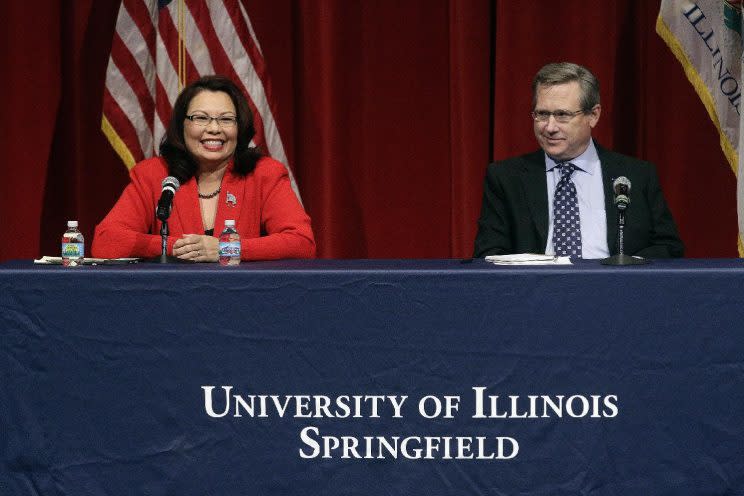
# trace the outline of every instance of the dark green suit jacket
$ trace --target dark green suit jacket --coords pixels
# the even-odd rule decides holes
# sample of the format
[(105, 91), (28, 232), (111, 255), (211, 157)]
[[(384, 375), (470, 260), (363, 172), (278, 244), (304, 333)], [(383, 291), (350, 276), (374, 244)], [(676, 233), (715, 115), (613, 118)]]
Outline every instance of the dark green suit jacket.
[[(482, 207), (474, 249), (475, 258), (498, 254), (529, 253), (544, 253), (547, 244), (548, 222), (547, 185), (544, 152), (540, 151), (490, 164), (486, 174)], [(607, 241), (610, 254), (617, 254), (617, 210), (614, 204), (613, 180), (620, 176), (626, 176), (631, 182), (630, 204), (626, 211), (626, 223), (624, 235), (624, 252), (629, 255), (637, 255), (649, 258), (683, 257), (683, 245), (679, 237), (675, 223), (661, 191), (656, 171), (653, 164), (606, 150), (595, 144), (601, 164), (607, 222)]]

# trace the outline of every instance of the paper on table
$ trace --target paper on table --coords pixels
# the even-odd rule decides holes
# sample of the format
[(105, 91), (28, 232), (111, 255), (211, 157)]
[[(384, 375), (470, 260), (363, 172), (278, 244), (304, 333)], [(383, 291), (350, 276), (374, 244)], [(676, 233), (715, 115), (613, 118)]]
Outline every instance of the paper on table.
[(493, 255), (485, 257), (485, 260), (492, 263), (500, 265), (571, 265), (570, 257), (564, 256), (557, 256), (541, 254), (536, 254), (524, 253), (526, 254)]
[[(137, 258), (118, 258), (114, 259), (98, 258), (91, 258), (87, 257), (83, 259), (83, 265), (121, 264), (136, 263), (141, 259)], [(42, 258), (34, 260), (34, 264), (62, 265), (62, 257), (44, 256)]]

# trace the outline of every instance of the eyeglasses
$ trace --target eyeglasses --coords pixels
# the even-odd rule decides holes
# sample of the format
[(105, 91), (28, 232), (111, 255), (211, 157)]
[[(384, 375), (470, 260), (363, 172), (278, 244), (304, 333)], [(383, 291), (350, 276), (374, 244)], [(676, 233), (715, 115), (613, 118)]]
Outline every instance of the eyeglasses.
[(557, 110), (552, 112), (548, 111), (541, 110), (531, 112), (531, 115), (535, 121), (540, 122), (547, 122), (552, 115), (557, 123), (566, 123), (570, 121), (577, 115), (585, 112), (582, 110), (573, 111), (563, 110)]
[(204, 127), (208, 126), (212, 121), (212, 120), (216, 121), (219, 126), (223, 128), (229, 128), (234, 127), (237, 123), (236, 117), (232, 116), (224, 116), (212, 117), (205, 114), (193, 114), (191, 115), (186, 115), (185, 117), (197, 126)]

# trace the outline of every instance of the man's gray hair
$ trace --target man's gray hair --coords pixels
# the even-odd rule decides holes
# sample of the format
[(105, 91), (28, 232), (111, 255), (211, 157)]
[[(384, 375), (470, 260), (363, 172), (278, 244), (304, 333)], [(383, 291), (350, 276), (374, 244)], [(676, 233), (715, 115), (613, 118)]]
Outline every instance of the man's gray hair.
[(600, 93), (599, 82), (592, 72), (586, 68), (577, 64), (565, 62), (547, 64), (540, 69), (534, 78), (532, 86), (533, 96), (533, 109), (535, 108), (536, 102), (537, 90), (539, 86), (550, 86), (568, 83), (575, 81), (579, 84), (581, 91), (580, 103), (582, 112), (590, 112), (593, 107), (600, 103)]

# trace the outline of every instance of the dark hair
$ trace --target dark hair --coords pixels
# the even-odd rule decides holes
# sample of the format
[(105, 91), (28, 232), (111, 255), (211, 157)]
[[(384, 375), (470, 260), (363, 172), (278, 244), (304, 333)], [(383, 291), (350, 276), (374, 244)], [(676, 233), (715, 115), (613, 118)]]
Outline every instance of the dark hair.
[(196, 174), (198, 166), (186, 147), (184, 137), (184, 123), (189, 104), (196, 95), (203, 91), (224, 92), (230, 97), (235, 107), (238, 127), (236, 148), (234, 154), (234, 173), (245, 176), (254, 170), (257, 162), (263, 155), (256, 147), (249, 146), (251, 141), (255, 134), (253, 122), (253, 117), (245, 96), (235, 83), (223, 76), (211, 75), (202, 77), (186, 86), (179, 95), (174, 105), (168, 127), (160, 145), (160, 154), (165, 160), (168, 165), (169, 174), (176, 177), (182, 183), (186, 182)]
[(539, 86), (550, 86), (568, 83), (575, 81), (579, 84), (581, 91), (580, 103), (581, 109), (584, 113), (590, 112), (596, 105), (600, 103), (600, 91), (599, 82), (592, 72), (582, 66), (573, 63), (565, 62), (559, 63), (551, 63), (542, 67), (534, 78), (532, 86), (533, 94), (533, 110), (536, 104), (537, 91)]

